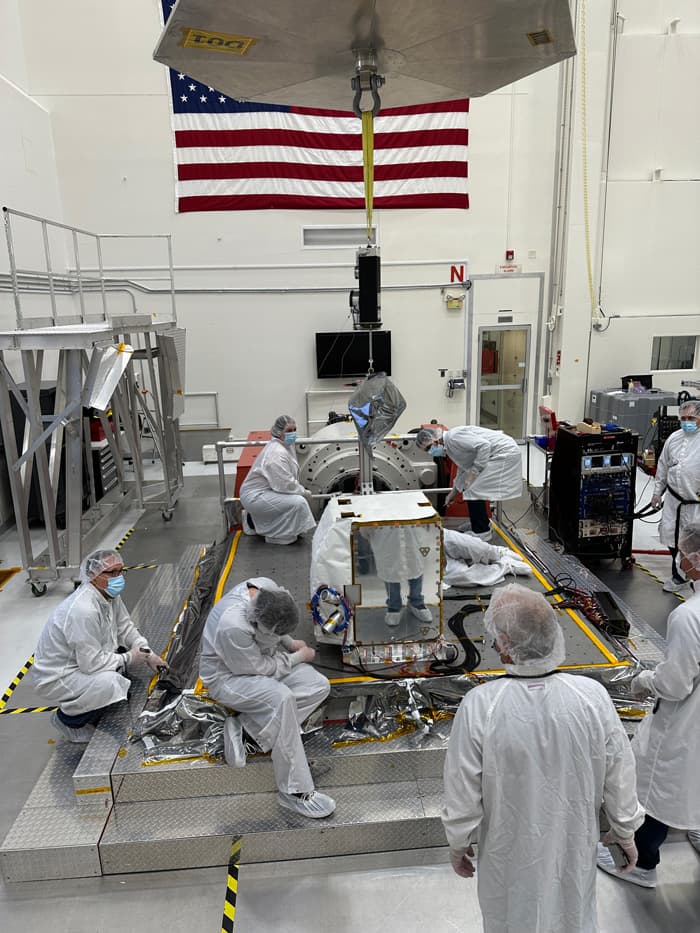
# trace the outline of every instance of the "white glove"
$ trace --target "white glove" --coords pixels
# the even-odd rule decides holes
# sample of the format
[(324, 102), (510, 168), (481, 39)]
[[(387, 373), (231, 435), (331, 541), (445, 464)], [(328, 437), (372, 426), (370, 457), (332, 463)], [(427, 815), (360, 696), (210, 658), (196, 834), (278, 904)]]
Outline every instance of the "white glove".
[(302, 662), (308, 663), (312, 663), (315, 657), (315, 649), (307, 645), (303, 645), (305, 646), (299, 650), (301, 657)]
[(475, 872), (475, 868), (474, 864), (470, 859), (474, 857), (474, 852), (471, 846), (464, 850), (454, 850), (450, 849), (450, 858), (453, 870), (461, 877), (470, 878), (474, 876)]
[(147, 653), (143, 652), (145, 656), (146, 665), (152, 670), (157, 673), (160, 673), (165, 670), (168, 670), (169, 667), (166, 661), (149, 649)]
[(137, 648), (133, 648), (121, 655), (124, 667), (124, 673), (129, 672), (145, 664), (146, 662), (146, 655)]
[(650, 670), (643, 670), (632, 679), (630, 683), (630, 691), (633, 697), (639, 698), (643, 698), (654, 694), (653, 680), (654, 676), (654, 672)]
[(651, 500), (651, 505), (653, 509), (659, 509), (662, 505), (662, 498), (658, 495), (654, 495)]
[(457, 490), (453, 488), (448, 494), (445, 500), (445, 507), (449, 506), (456, 498), (458, 494)]
[(623, 839), (618, 836), (611, 830), (602, 835), (602, 844), (608, 847), (612, 845), (617, 845), (623, 850), (628, 860), (628, 864), (620, 870), (623, 873), (629, 872), (636, 866), (638, 855), (634, 837), (627, 839)]
[(302, 493), (302, 494), (307, 501), (312, 501), (313, 495), (311, 491), (307, 489), (304, 489)]
[(161, 667), (168, 668), (167, 663), (147, 647), (141, 646), (131, 649), (123, 655), (127, 671), (132, 670), (137, 667), (144, 665), (157, 672)]

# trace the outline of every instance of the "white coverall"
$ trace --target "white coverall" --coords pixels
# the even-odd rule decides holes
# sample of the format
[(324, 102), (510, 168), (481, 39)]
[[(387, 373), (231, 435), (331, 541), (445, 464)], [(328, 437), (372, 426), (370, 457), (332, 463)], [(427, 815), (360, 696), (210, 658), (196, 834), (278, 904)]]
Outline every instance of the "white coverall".
[(665, 443), (657, 465), (654, 487), (654, 496), (664, 496), (663, 512), (659, 526), (659, 536), (661, 543), (669, 547), (676, 547), (675, 529), (677, 512), (680, 506), (680, 528), (687, 524), (700, 524), (700, 505), (681, 505), (678, 499), (668, 491), (663, 495), (669, 485), (685, 500), (700, 500), (700, 430), (690, 434), (678, 429), (670, 435)]
[[(444, 431), (443, 440), (446, 452), (458, 468), (454, 486), (467, 499), (500, 501), (519, 497), (522, 492), (522, 460), (519, 447), (511, 437), (499, 431), (468, 425)], [(471, 470), (479, 474), (465, 490), (466, 476)]]
[(211, 697), (239, 713), (242, 726), (264, 751), (270, 751), (278, 789), (286, 793), (311, 793), (314, 786), (300, 735), (300, 725), (329, 694), (330, 681), (308, 664), (301, 662), (301, 653), (288, 650), (292, 637), (259, 631), (248, 619), (246, 610), (250, 602), (247, 581), (262, 590), (267, 585), (277, 589), (275, 583), (267, 578), (252, 578), (229, 591), (210, 612), (205, 625), (201, 646), (200, 676)]
[(316, 523), (304, 493), (304, 488), (298, 481), (299, 467), (294, 446), (285, 444), (276, 438), (271, 438), (256, 459), (240, 489), (240, 502), (252, 517), (257, 534), (264, 535), (268, 543), (285, 544), (293, 543), (299, 535), (315, 527)]
[(608, 694), (600, 684), (586, 677), (557, 673), (533, 677), (503, 677), (470, 690), (462, 700), (452, 730), (444, 768), (444, 803), (442, 818), (450, 848), (459, 851), (478, 841), (478, 895), (486, 933), (593, 933), (597, 931), (596, 902), (596, 845), (599, 839), (598, 811), (604, 800), (612, 830), (629, 839), (644, 818), (635, 793), (634, 759), (629, 742)]
[(34, 657), (32, 680), (41, 696), (47, 700), (58, 705), (62, 712), (72, 716), (100, 709), (126, 698), (131, 681), (117, 672), (123, 666), (123, 656), (115, 652), (119, 645), (128, 649), (148, 646), (148, 642), (138, 631), (120, 597), (109, 598), (102, 595), (92, 583), (85, 582), (54, 609), (41, 633)]
[(700, 824), (700, 590), (669, 614), (665, 656), (654, 671), (643, 671), (635, 680), (654, 691), (658, 699), (653, 715), (647, 714), (636, 733), (632, 746), (637, 762), (637, 782), (640, 801), (650, 816), (669, 826), (682, 829), (697, 829)]
[(493, 586), (503, 581), (508, 574), (527, 576), (532, 573), (531, 567), (513, 551), (508, 548), (489, 544), (475, 535), (443, 528), (443, 547), (445, 558), (445, 565), (443, 575), (443, 584), (450, 586)]

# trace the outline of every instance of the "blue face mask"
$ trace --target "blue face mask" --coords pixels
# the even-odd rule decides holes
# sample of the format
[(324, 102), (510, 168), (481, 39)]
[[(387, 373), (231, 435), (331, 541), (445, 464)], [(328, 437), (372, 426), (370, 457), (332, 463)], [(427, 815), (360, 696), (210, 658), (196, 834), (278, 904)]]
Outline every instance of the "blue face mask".
[(288, 445), (292, 445), (296, 442), (297, 438), (297, 431), (284, 432), (284, 443)]
[(125, 579), (123, 575), (118, 576), (109, 579), (105, 592), (111, 597), (116, 597), (125, 589)]
[(697, 430), (698, 426), (696, 421), (692, 420), (692, 421), (681, 420), (681, 427), (684, 432), (689, 433), (693, 433)]
[(428, 452), (430, 456), (435, 457), (443, 457), (445, 454), (445, 450), (444, 445), (440, 444), (435, 444), (429, 448)]

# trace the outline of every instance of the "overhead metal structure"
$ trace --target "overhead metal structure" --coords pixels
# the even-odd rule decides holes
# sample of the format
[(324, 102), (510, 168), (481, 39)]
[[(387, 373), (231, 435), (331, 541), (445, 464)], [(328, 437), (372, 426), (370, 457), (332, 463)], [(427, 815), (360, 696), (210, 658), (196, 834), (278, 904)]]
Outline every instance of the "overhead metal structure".
[(380, 86), (382, 108), (465, 97), (479, 97), (576, 54), (568, 0), (331, 0), (179, 0), (173, 7), (154, 53), (154, 59), (234, 98), (300, 106), (348, 109), (358, 91), (370, 93), (369, 105), (360, 109), (378, 111)]

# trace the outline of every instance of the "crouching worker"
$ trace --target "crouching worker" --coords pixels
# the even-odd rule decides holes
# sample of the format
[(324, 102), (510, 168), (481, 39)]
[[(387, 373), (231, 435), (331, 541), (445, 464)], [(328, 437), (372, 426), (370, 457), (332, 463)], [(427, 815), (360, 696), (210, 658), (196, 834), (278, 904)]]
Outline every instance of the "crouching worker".
[(167, 667), (166, 662), (150, 649), (146, 638), (138, 631), (120, 597), (125, 585), (122, 559), (115, 551), (98, 550), (85, 557), (80, 569), (80, 586), (53, 611), (40, 635), (34, 658), (32, 680), (40, 696), (48, 703), (59, 705), (52, 717), (52, 724), (64, 737), (75, 743), (89, 742), (97, 721), (106, 707), (126, 699), (131, 682), (128, 676), (140, 667), (158, 671)]
[(211, 698), (237, 711), (238, 715), (230, 717), (225, 722), (227, 761), (237, 766), (245, 766), (246, 756), (243, 729), (255, 740), (263, 751), (270, 751), (281, 806), (307, 817), (320, 818), (329, 816), (335, 809), (334, 799), (315, 790), (302, 742), (300, 726), (310, 714), (329, 694), (330, 682), (310, 665), (316, 652), (303, 641), (294, 639), (291, 634), (299, 623), (298, 609), (290, 593), (267, 578), (259, 577), (238, 584), (224, 596), (208, 615), (202, 638), (200, 676)]

